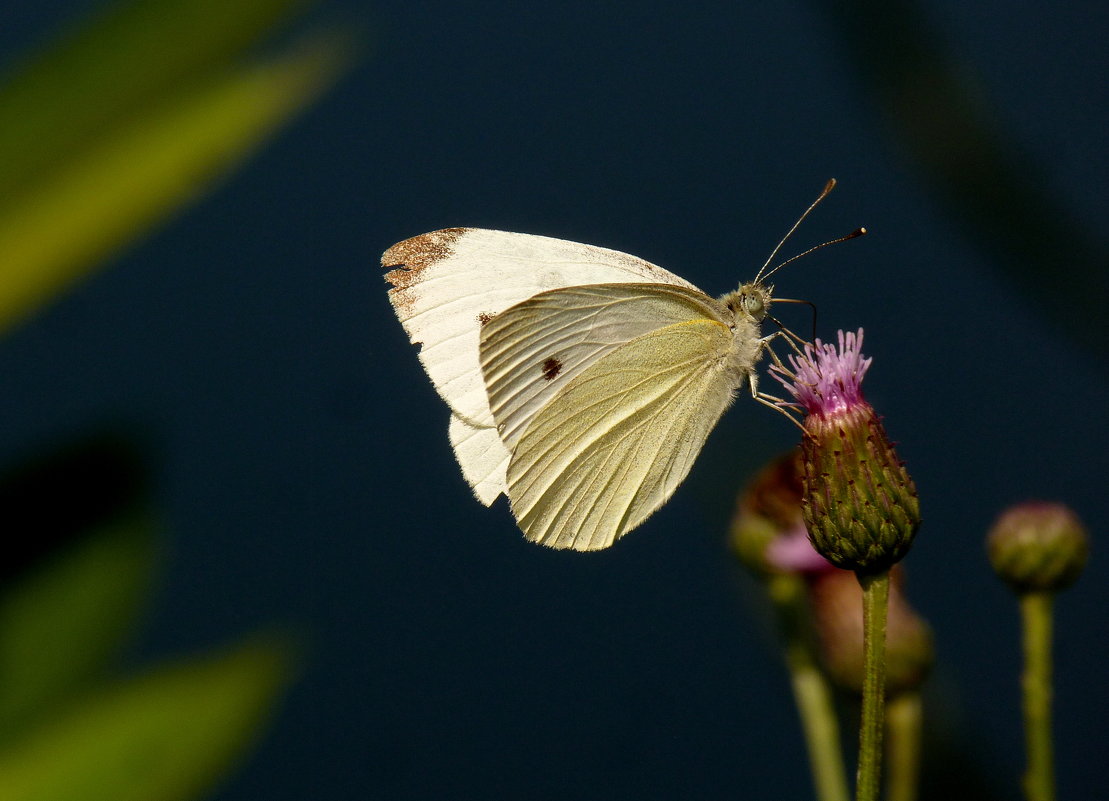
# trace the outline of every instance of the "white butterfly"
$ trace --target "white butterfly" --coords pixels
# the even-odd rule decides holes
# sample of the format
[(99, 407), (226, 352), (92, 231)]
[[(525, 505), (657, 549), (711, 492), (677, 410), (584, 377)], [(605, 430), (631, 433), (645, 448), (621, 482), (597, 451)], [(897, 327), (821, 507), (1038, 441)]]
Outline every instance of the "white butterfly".
[(758, 400), (756, 367), (769, 337), (761, 337), (760, 324), (771, 304), (771, 288), (757, 279), (716, 300), (674, 274), (638, 258), (612, 250), (547, 237), (480, 229), (454, 228), (423, 234), (391, 246), (382, 257), (391, 302), (435, 387), (452, 411), (448, 434), (464, 476), (481, 502), (489, 506), (502, 492), (508, 496), (515, 519), (529, 540), (553, 547), (585, 551), (605, 548), (647, 519), (683, 481), (713, 427), (745, 381)]

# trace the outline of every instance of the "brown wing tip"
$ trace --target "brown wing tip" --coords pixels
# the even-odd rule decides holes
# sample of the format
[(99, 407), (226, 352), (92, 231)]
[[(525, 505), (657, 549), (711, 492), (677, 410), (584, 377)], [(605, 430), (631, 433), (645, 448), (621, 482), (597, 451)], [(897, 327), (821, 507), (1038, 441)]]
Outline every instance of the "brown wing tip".
[[(399, 242), (387, 249), (383, 255), (381, 261), (383, 267), (404, 267), (410, 272), (418, 272), (451, 255), (454, 243), (471, 229), (465, 228), (449, 228), (423, 234)], [(385, 275), (390, 280), (389, 276), (398, 271)]]

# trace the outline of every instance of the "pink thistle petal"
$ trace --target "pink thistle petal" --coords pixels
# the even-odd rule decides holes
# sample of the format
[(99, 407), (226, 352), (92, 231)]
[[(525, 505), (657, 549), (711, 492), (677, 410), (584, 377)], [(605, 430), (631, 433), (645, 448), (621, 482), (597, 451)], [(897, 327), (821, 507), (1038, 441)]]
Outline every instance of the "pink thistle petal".
[(806, 413), (823, 418), (843, 414), (865, 403), (862, 398), (860, 385), (873, 359), (862, 357), (863, 330), (859, 329), (857, 333), (838, 331), (838, 347), (816, 339), (814, 343), (806, 344), (802, 354), (788, 356), (794, 376), (776, 365), (770, 367), (771, 373), (797, 401), (796, 405), (804, 409)]
[(795, 528), (778, 536), (767, 545), (766, 556), (768, 562), (781, 571), (793, 573), (821, 573), (837, 569), (815, 550), (810, 541), (807, 530), (801, 522)]

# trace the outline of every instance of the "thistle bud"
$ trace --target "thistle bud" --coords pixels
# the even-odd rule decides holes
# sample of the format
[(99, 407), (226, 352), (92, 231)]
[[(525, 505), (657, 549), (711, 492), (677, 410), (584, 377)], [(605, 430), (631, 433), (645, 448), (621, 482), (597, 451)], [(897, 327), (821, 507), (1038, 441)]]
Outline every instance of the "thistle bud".
[(801, 513), (803, 473), (799, 450), (794, 450), (772, 461), (756, 476), (740, 496), (730, 530), (730, 542), (735, 553), (746, 566), (759, 575), (779, 573), (809, 573), (832, 569), (831, 565), (811, 548)]
[(789, 357), (794, 374), (776, 366), (770, 369), (797, 402), (788, 405), (806, 411), (802, 444), (803, 484), (802, 513), (815, 549), (835, 566), (860, 573), (877, 573), (888, 569), (906, 555), (920, 522), (917, 492), (873, 408), (862, 398), (860, 384), (872, 360), (861, 357), (862, 329), (856, 334), (839, 332), (838, 347), (819, 341), (806, 345), (803, 354)]
[(1072, 511), (1062, 504), (1045, 502), (1027, 502), (1012, 507), (1003, 513), (990, 530), (987, 540), (988, 555), (995, 572), (1018, 593), (1061, 590), (1071, 585), (1083, 570), (1088, 557), (1088, 538), (1082, 523)]

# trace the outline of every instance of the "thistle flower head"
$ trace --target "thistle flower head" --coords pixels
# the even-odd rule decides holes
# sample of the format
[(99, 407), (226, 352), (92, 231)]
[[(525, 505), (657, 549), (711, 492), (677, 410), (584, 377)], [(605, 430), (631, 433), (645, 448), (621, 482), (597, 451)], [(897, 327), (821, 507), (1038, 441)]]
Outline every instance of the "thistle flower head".
[(907, 553), (920, 521), (917, 492), (874, 410), (861, 394), (861, 382), (872, 361), (861, 354), (863, 331), (856, 333), (838, 332), (838, 346), (817, 341), (807, 345), (801, 354), (790, 356), (791, 371), (774, 365), (770, 370), (796, 401), (787, 405), (804, 410), (802, 515), (815, 549), (837, 567), (865, 574), (887, 570)]
[(823, 343), (819, 338), (806, 346), (801, 356), (789, 356), (795, 375), (791, 376), (776, 365), (770, 368), (777, 378), (793, 396), (807, 415), (823, 418), (843, 415), (864, 404), (861, 393), (861, 382), (872, 362), (872, 358), (863, 358), (861, 352), (863, 333), (861, 329), (857, 333), (838, 331), (838, 346)]
[(1071, 585), (1083, 570), (1088, 557), (1088, 537), (1080, 519), (1067, 507), (1058, 503), (1031, 501), (1011, 507), (1002, 514), (990, 530), (987, 541), (988, 555), (996, 573), (1018, 593), (1061, 590)]

